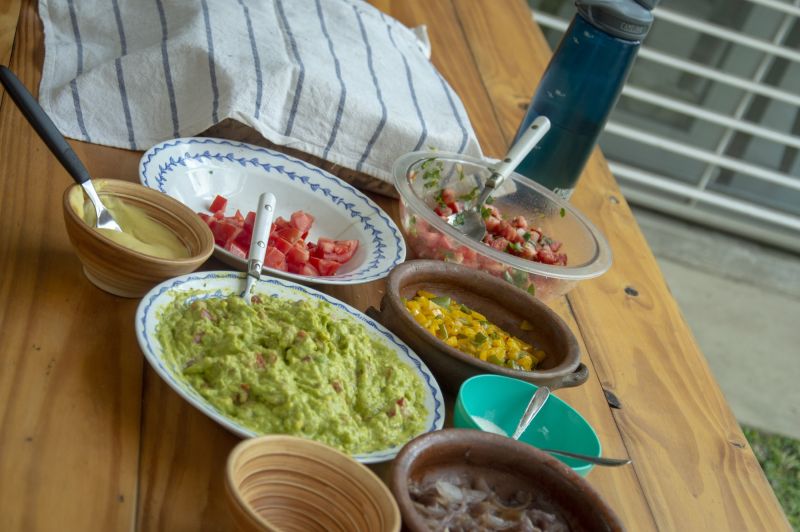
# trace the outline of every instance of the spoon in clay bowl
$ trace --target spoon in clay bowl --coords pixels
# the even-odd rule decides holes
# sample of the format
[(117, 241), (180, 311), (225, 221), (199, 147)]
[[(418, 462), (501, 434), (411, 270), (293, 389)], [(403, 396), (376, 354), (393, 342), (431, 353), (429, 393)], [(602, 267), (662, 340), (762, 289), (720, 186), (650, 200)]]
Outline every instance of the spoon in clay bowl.
[(248, 263), (245, 290), (242, 296), (248, 304), (252, 304), (251, 297), (252, 288), (255, 282), (260, 279), (264, 259), (268, 242), (269, 231), (272, 223), (276, 202), (276, 197), (270, 192), (260, 194), (259, 198), (253, 230), (253, 234), (248, 255)]
[(93, 185), (88, 171), (49, 117), (22, 83), (7, 67), (0, 65), (0, 81), (24, 116), (29, 123), (62, 165), (87, 194), (95, 209), (98, 228), (119, 231), (123, 231), (100, 199)]
[(476, 241), (482, 241), (486, 234), (485, 224), (481, 211), (483, 206), (491, 195), (497, 189), (538, 143), (550, 128), (550, 122), (545, 116), (538, 116), (530, 125), (520, 138), (509, 150), (505, 158), (492, 169), (492, 174), (486, 182), (476, 202), (469, 208), (459, 213), (448, 216), (446, 222), (468, 237)]
[[(517, 441), (529, 426), (534, 418), (541, 410), (550, 395), (551, 391), (547, 386), (539, 386), (530, 401), (512, 436), (511, 437)], [(598, 465), (605, 466), (622, 466), (630, 463), (631, 459), (617, 459), (613, 458), (597, 457), (576, 453), (546, 448), (536, 447), (541, 450), (550, 453), (573, 458)]]

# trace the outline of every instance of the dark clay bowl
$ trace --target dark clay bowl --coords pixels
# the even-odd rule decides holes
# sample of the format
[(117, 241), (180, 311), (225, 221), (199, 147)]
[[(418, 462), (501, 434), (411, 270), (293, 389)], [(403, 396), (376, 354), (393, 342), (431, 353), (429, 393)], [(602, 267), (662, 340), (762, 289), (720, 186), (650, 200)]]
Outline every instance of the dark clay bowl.
[[(554, 388), (578, 386), (588, 379), (588, 368), (580, 362), (580, 349), (576, 338), (564, 321), (541, 301), (497, 277), (456, 264), (430, 260), (415, 260), (398, 265), (389, 275), (385, 294), (381, 302), (381, 311), (375, 317), (407, 343), (427, 364), (440, 384), (452, 394), (456, 394), (461, 384), (472, 376), (485, 373), (499, 374)], [(401, 298), (411, 299), (420, 289), (451, 298), (483, 314), (493, 323), (515, 336), (544, 350), (547, 355), (535, 371), (516, 370), (489, 363), (455, 349), (431, 334), (414, 320), (405, 307)], [(520, 325), (524, 319), (531, 324), (533, 330), (521, 330)]]
[(391, 469), (389, 483), (401, 512), (404, 526), (414, 532), (421, 532), (429, 530), (409, 495), (409, 481), (421, 482), (447, 475), (481, 473), (502, 497), (506, 496), (501, 490), (513, 493), (519, 489), (535, 494), (542, 510), (560, 515), (574, 531), (622, 531), (624, 528), (615, 513), (601, 498), (591, 485), (562, 462), (531, 446), (505, 437), (480, 431), (460, 429), (448, 429), (429, 433), (414, 439), (404, 446), (394, 461)]

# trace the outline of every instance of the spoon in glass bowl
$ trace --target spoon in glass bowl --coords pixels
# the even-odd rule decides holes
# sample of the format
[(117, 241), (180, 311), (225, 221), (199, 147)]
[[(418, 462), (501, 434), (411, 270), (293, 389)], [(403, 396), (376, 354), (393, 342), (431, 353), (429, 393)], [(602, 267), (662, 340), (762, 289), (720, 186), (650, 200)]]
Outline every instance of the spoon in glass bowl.
[(482, 212), (483, 206), (491, 195), (505, 180), (537, 144), (550, 128), (550, 122), (545, 116), (538, 116), (530, 125), (517, 142), (512, 145), (505, 158), (492, 169), (492, 174), (486, 182), (478, 198), (472, 206), (460, 213), (453, 214), (447, 217), (446, 222), (471, 239), (478, 241), (482, 241), (486, 233), (486, 229)]
[(100, 199), (95, 189), (88, 171), (66, 140), (34, 98), (12, 71), (4, 66), (0, 65), (0, 81), (24, 116), (57, 159), (83, 189), (95, 208), (97, 228), (123, 231)]

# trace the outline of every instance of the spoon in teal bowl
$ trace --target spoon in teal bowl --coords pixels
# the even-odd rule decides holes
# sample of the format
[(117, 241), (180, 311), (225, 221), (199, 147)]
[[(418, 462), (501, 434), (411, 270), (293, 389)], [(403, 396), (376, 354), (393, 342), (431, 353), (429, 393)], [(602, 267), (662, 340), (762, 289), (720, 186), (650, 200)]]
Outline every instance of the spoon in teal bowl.
[[(530, 401), (512, 436), (513, 439), (518, 440), (529, 426), (534, 418), (541, 410), (550, 395), (551, 391), (547, 386), (539, 386)], [(560, 455), (603, 466), (621, 466), (631, 463), (631, 459), (617, 459), (613, 458), (597, 457), (566, 451), (537, 447), (539, 449), (548, 453)]]

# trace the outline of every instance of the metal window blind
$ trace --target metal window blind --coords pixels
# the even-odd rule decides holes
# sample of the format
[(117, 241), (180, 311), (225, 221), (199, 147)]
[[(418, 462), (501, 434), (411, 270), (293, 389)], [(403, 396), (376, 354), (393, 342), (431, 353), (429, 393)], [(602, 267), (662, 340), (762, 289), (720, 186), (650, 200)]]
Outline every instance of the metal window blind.
[[(789, 3), (776, 0), (672, 0), (654, 11), (656, 21), (642, 48), (621, 97), (599, 142), (628, 201), (677, 217), (730, 231), (752, 239), (800, 252), (800, 49), (800, 0)], [(575, 12), (570, 0), (529, 0), (536, 21), (542, 28), (554, 48)]]

